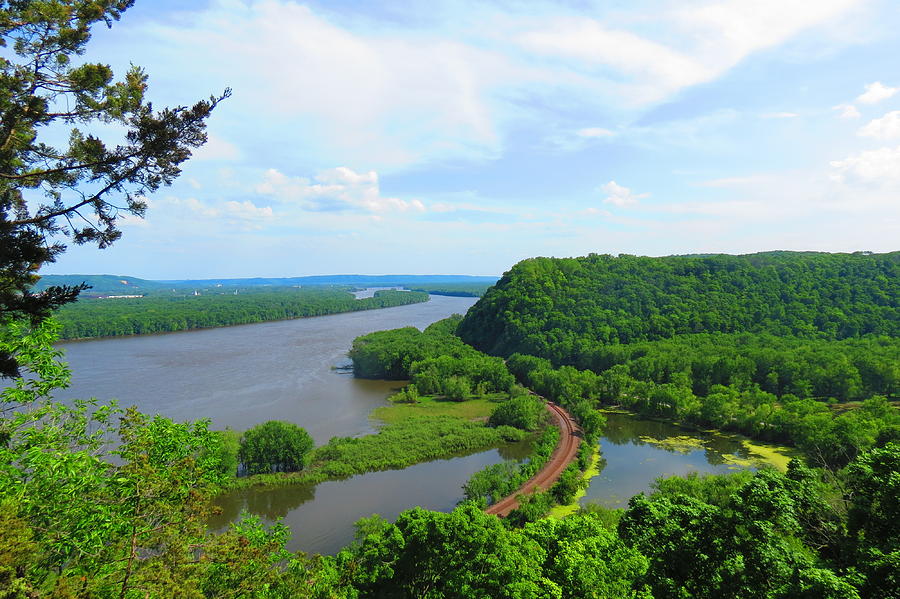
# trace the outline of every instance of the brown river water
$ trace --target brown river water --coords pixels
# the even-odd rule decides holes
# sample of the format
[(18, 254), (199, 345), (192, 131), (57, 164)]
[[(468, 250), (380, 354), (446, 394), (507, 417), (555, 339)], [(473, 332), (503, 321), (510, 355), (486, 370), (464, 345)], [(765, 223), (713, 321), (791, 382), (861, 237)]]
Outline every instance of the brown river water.
[(355, 379), (349, 372), (334, 369), (351, 364), (346, 355), (355, 337), (374, 331), (409, 326), (421, 328), (455, 313), (464, 313), (477, 299), (433, 296), (428, 302), (398, 307), (316, 317), (158, 335), (98, 339), (58, 344), (73, 372), (71, 387), (56, 394), (58, 399), (94, 397), (102, 401), (117, 399), (121, 406), (135, 406), (144, 413), (160, 414), (178, 421), (211, 418), (214, 430), (230, 427), (241, 431), (267, 420), (287, 420), (304, 427), (320, 444), (335, 436), (355, 436), (374, 432), (367, 416), (372, 409), (383, 404), (398, 383)]

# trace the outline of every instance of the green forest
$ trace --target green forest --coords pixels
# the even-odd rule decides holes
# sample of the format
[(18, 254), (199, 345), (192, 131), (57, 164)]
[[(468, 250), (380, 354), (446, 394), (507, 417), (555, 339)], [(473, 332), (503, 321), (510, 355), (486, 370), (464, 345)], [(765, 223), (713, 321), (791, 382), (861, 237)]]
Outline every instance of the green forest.
[(534, 258), (517, 263), (470, 311), (458, 330), (463, 340), (491, 354), (507, 356), (517, 352), (547, 357), (559, 365), (577, 365), (600, 346), (666, 339), (682, 334), (750, 332), (815, 339), (840, 340), (874, 334), (897, 338), (900, 333), (900, 251), (887, 254), (843, 254), (772, 252), (740, 256), (718, 255), (704, 257), (676, 256), (659, 258), (599, 255), (566, 259)]
[(792, 443), (805, 450), (818, 464), (841, 466), (865, 450), (900, 436), (896, 403), (900, 385), (900, 261), (900, 254), (827, 254), (774, 252), (744, 256), (668, 257), (664, 258), (593, 256), (574, 259), (530, 259), (516, 265), (469, 312), (458, 326), (458, 335), (470, 344), (508, 359), (508, 366), (521, 383), (552, 399), (567, 402), (580, 397), (597, 405), (623, 406), (646, 416), (662, 417), (702, 427), (736, 431), (759, 439)]
[(61, 338), (67, 339), (160, 333), (324, 315), (405, 305), (427, 301), (428, 293), (384, 290), (376, 291), (374, 297), (357, 299), (348, 290), (324, 288), (298, 289), (287, 288), (273, 290), (265, 289), (193, 296), (98, 299), (85, 299), (62, 307), (58, 312), (57, 318), (62, 325)]

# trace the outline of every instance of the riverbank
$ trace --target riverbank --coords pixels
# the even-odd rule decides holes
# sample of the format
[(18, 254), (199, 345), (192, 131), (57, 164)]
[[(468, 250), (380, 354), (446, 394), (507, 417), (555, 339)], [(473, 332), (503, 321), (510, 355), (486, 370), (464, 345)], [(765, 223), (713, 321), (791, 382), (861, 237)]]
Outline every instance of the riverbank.
[(558, 504), (553, 507), (548, 514), (548, 517), (560, 519), (576, 513), (580, 508), (580, 500), (586, 495), (588, 486), (593, 478), (599, 475), (601, 471), (600, 464), (601, 455), (598, 447), (594, 450), (587, 468), (581, 475), (580, 480), (580, 488), (573, 497), (572, 501), (567, 504)]

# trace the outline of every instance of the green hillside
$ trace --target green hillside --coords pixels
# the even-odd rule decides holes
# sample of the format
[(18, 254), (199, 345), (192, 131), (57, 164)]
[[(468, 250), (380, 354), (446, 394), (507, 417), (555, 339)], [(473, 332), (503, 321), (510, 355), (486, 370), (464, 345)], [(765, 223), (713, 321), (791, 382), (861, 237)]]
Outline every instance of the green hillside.
[(518, 263), (471, 309), (458, 330), (461, 337), (478, 348), (501, 356), (519, 352), (547, 357), (559, 364), (577, 362), (578, 357), (595, 345), (664, 339), (680, 334), (753, 332), (827, 339), (842, 339), (874, 334), (900, 337), (900, 251), (887, 254), (842, 254), (773, 252), (738, 256), (675, 256), (659, 258), (599, 255), (567, 259), (535, 258)]

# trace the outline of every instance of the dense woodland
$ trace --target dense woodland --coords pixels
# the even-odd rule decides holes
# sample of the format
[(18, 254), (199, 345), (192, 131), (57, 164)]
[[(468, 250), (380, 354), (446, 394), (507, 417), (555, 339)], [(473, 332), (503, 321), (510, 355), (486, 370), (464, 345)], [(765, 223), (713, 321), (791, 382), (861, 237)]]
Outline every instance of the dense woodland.
[(860, 452), (900, 436), (900, 416), (892, 404), (900, 390), (900, 287), (899, 255), (775, 253), (740, 256), (680, 257), (655, 258), (592, 256), (576, 259), (532, 259), (518, 264), (472, 309), (458, 327), (459, 336), (476, 346), (509, 358), (508, 366), (521, 383), (550, 398), (571, 403), (578, 397), (597, 405), (621, 405), (648, 416), (660, 416), (695, 425), (736, 431), (765, 440), (793, 443), (805, 450), (816, 463), (841, 467)]
[(462, 318), (458, 316), (434, 323), (423, 332), (413, 327), (377, 332), (357, 338), (349, 354), (353, 362), (355, 376), (366, 378), (379, 378), (399, 380), (410, 379), (420, 393), (446, 395), (461, 399), (473, 393), (508, 392), (516, 382), (502, 359), (487, 355), (465, 344), (452, 333)]
[(277, 290), (250, 290), (194, 296), (103, 299), (82, 300), (59, 309), (58, 318), (62, 325), (61, 338), (66, 339), (128, 335), (168, 332), (314, 316), (405, 305), (427, 301), (427, 293), (383, 290), (376, 291), (373, 298), (356, 299), (350, 291), (318, 288), (304, 289), (285, 288)]
[(674, 257), (657, 258), (601, 255), (567, 259), (534, 258), (516, 264), (470, 311), (458, 330), (463, 340), (491, 354), (506, 356), (518, 352), (549, 358), (557, 365), (575, 365), (589, 359), (592, 352), (603, 345), (672, 338), (676, 335), (698, 333), (764, 333), (833, 340), (873, 335), (900, 337), (900, 252), (885, 254), (837, 254), (772, 252), (742, 256)]
[[(19, 0), (1, 3), (0, 111), (6, 136), (0, 155), (0, 248), (0, 374), (15, 380), (0, 393), (0, 599), (211, 599), (226, 598), (607, 599), (887, 599), (900, 596), (900, 450), (896, 407), (900, 299), (899, 255), (770, 253), (745, 256), (537, 258), (515, 266), (463, 319), (439, 323), (424, 332), (406, 329), (367, 336), (353, 345), (357, 374), (412, 379), (400, 400), (416, 405), (437, 396), (459, 410), (493, 393), (504, 397), (482, 423), (438, 418), (391, 423), (374, 436), (338, 439), (314, 449), (308, 435), (290, 423), (267, 423), (242, 433), (209, 431), (209, 421), (181, 423), (90, 400), (64, 404), (49, 399), (70, 377), (53, 346), (60, 330), (48, 316), (75, 299), (82, 286), (63, 283), (32, 293), (39, 269), (64, 251), (63, 240), (107, 246), (119, 239), (118, 217), (144, 215), (148, 195), (178, 178), (182, 163), (206, 141), (205, 120), (231, 90), (192, 105), (155, 110), (145, 99), (148, 76), (135, 65), (119, 80), (107, 65), (82, 63), (91, 31), (102, 22), (112, 27), (133, 0)], [(626, 510), (588, 509), (566, 519), (542, 518), (551, 502), (569, 499), (579, 474), (571, 468), (550, 493), (524, 498), (521, 509), (502, 521), (480, 509), (546, 459), (555, 441), (553, 428), (540, 432), (531, 461), (477, 474), (465, 488), (471, 500), (448, 514), (413, 508), (390, 522), (376, 516), (359, 521), (357, 540), (334, 556), (293, 555), (284, 549), (290, 530), (246, 515), (221, 534), (207, 529), (212, 497), (234, 482), (238, 469), (282, 480), (293, 474), (328, 477), (405, 464), (540, 429), (539, 405), (521, 383), (574, 411), (590, 440), (604, 422), (595, 407), (621, 404), (641, 413), (795, 442), (815, 467), (795, 459), (784, 474), (774, 471), (659, 480), (652, 494), (632, 497)], [(365, 301), (325, 294), (292, 302), (286, 295), (104, 303), (87, 321), (72, 315), (73, 337), (154, 332), (323, 314), (426, 300), (425, 294), (392, 292)], [(111, 126), (122, 133), (116, 141), (97, 138)], [(438, 283), (476, 282), (449, 276)]]

